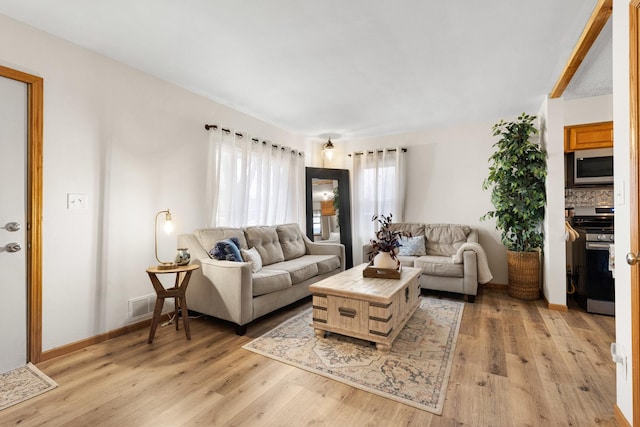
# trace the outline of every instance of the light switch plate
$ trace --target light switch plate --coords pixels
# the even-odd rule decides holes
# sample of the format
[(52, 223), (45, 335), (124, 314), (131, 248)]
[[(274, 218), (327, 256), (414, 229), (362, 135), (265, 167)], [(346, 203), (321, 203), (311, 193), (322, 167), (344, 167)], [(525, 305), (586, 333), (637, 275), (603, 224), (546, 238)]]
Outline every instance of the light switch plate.
[(87, 209), (88, 207), (87, 194), (69, 193), (67, 195), (67, 209)]

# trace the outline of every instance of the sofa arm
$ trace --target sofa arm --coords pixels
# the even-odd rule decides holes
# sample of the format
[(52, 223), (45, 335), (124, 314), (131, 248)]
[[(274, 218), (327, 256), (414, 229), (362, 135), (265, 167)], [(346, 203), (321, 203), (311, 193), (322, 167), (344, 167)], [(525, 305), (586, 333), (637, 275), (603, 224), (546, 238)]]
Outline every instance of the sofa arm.
[(253, 288), (251, 268), (251, 263), (226, 261), (211, 259), (208, 253), (200, 244), (193, 234), (178, 235), (178, 247), (189, 249), (192, 264), (199, 264), (201, 268), (193, 272), (187, 290), (187, 300), (189, 308), (198, 312), (233, 322), (239, 325), (243, 325), (253, 320)]
[(253, 320), (253, 288), (251, 268), (251, 263), (245, 262), (222, 261), (208, 258), (193, 259), (191, 263), (200, 264), (201, 268), (193, 273), (187, 292), (188, 306), (198, 312), (233, 322), (239, 325), (243, 325)]
[(306, 247), (306, 254), (313, 255), (335, 255), (339, 257), (341, 264), (341, 271), (345, 271), (346, 261), (346, 253), (344, 244), (334, 243), (316, 243), (305, 237), (304, 239)]
[(369, 243), (367, 243), (363, 245), (362, 250), (362, 262), (367, 264), (370, 262), (369, 255), (372, 249), (372, 245)]

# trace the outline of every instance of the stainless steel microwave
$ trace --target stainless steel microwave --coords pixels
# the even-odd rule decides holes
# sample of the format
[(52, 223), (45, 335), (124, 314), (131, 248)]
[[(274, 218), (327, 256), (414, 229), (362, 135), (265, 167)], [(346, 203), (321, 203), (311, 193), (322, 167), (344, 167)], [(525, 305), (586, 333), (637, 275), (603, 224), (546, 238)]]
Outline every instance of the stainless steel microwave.
[(613, 148), (578, 150), (574, 152), (573, 173), (573, 180), (574, 185), (585, 185), (608, 184), (612, 184), (614, 180), (614, 175)]

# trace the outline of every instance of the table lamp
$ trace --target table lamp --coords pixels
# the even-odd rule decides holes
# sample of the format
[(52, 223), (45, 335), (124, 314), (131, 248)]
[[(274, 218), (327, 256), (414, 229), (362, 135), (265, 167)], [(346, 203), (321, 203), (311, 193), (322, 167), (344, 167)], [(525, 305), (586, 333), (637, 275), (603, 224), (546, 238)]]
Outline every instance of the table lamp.
[(158, 263), (157, 268), (161, 270), (176, 268), (177, 264), (174, 262), (164, 262), (159, 259), (158, 254), (158, 220), (161, 214), (165, 214), (164, 232), (168, 235), (173, 231), (173, 227), (171, 214), (169, 209), (163, 210), (157, 213), (155, 219), (155, 256)]

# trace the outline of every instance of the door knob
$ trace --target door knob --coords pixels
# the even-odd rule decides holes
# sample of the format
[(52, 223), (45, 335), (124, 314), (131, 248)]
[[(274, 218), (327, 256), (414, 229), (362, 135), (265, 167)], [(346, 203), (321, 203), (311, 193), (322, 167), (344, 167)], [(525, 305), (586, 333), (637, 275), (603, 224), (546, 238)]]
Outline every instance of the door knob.
[(15, 222), (9, 222), (3, 227), (1, 227), (10, 232), (15, 232), (20, 230), (21, 229), (21, 225), (19, 223)]
[(22, 249), (20, 245), (20, 244), (13, 242), (15, 243), (10, 243), (6, 245), (5, 246), (5, 250), (8, 252), (17, 252), (21, 250)]
[(632, 266), (638, 264), (636, 263), (640, 262), (640, 256), (631, 252), (630, 252), (626, 254), (626, 260), (627, 264)]

